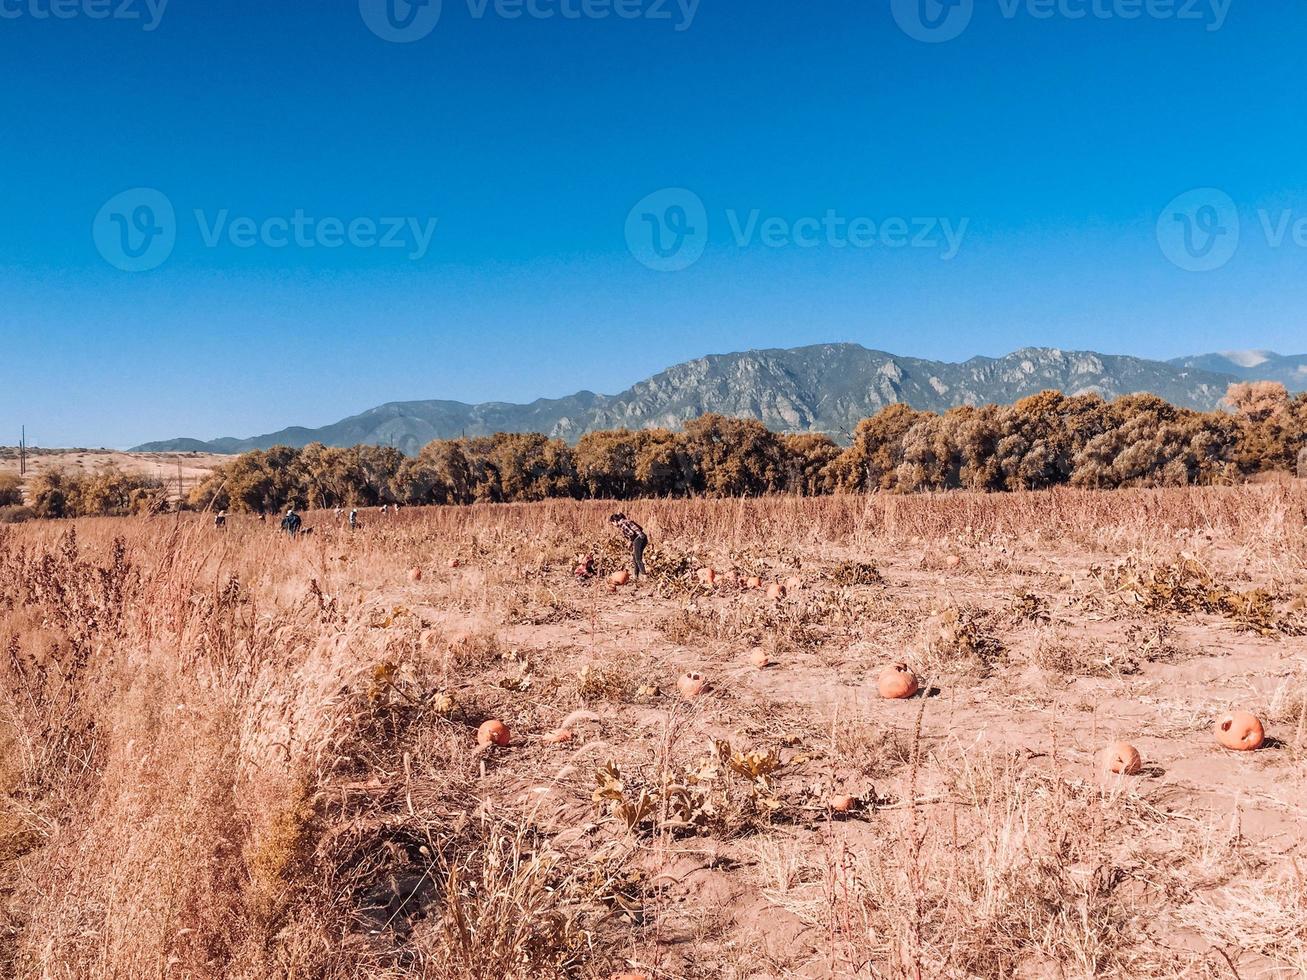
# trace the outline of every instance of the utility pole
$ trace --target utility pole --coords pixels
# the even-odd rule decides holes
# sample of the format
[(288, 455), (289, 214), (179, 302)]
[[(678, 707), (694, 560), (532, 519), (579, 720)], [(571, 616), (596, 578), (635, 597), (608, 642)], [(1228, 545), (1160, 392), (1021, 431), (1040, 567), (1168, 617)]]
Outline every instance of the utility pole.
[(21, 428), (21, 432), (19, 449), (20, 465), (20, 477), (26, 475), (26, 452), (25, 429), (25, 424)]

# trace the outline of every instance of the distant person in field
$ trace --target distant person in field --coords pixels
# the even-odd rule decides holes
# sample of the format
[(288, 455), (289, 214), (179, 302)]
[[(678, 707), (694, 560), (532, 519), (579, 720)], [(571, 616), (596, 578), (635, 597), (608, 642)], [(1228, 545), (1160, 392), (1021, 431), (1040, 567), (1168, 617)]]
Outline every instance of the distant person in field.
[(635, 577), (638, 579), (646, 570), (643, 560), (643, 554), (649, 540), (643, 528), (624, 514), (619, 512), (610, 516), (609, 522), (626, 540), (631, 545)]
[(294, 537), (299, 534), (302, 523), (302, 519), (292, 506), (281, 521), (281, 529), (287, 532), (290, 536)]
[(358, 525), (358, 520), (357, 509), (351, 509), (348, 516), (348, 524), (351, 531), (356, 530)]
[(226, 510), (221, 510), (214, 516), (214, 525), (215, 529), (221, 530), (225, 528), (226, 522)]

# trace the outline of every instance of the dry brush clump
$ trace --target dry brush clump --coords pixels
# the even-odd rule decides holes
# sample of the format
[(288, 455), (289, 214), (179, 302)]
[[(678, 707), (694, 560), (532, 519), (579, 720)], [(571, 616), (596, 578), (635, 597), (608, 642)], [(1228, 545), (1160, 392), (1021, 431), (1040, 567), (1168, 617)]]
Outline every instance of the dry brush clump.
[(1143, 566), (1138, 561), (1126, 560), (1106, 569), (1093, 569), (1094, 573), (1101, 581), (1104, 590), (1126, 605), (1138, 607), (1149, 612), (1166, 612), (1179, 614), (1206, 613), (1227, 617), (1247, 629), (1266, 635), (1300, 636), (1307, 628), (1301, 617), (1292, 615), (1279, 607), (1287, 597), (1267, 589), (1238, 591), (1217, 581), (1206, 567), (1192, 555), (1182, 554), (1175, 561)]
[(0, 623), (6, 768), (3, 852), (7, 860), (6, 934), (0, 949), (6, 975), (139, 976), (170, 970), (194, 976), (557, 976), (591, 959), (589, 933), (578, 924), (582, 902), (559, 891), (568, 876), (544, 839), (527, 839), (500, 820), (469, 820), (477, 764), (468, 732), (480, 714), (472, 698), (450, 698), (441, 677), (483, 661), (487, 649), (477, 637), (438, 638), (403, 607), (329, 613), (317, 585), (285, 603), (263, 602), (265, 587), (286, 588), (256, 567), (274, 556), (260, 547), (242, 556), (173, 528), (153, 542), (138, 528), (135, 542), (78, 534), (29, 544), (0, 539)]

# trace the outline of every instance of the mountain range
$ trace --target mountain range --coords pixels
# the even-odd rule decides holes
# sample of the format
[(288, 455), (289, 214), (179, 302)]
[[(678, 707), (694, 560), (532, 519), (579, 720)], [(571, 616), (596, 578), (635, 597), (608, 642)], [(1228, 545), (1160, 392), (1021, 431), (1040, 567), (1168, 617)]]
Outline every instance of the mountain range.
[(1307, 391), (1307, 355), (1280, 355), (1269, 351), (1250, 350), (1225, 352), (1173, 359), (1167, 363), (1186, 369), (1195, 369), (1234, 376), (1240, 380), (1269, 380), (1283, 383), (1290, 392)]
[(190, 451), (235, 453), (278, 445), (302, 446), (315, 442), (338, 446), (361, 444), (392, 445), (411, 455), (431, 440), (509, 432), (539, 432), (573, 442), (588, 431), (617, 428), (678, 427), (707, 412), (757, 419), (780, 433), (821, 432), (845, 443), (858, 421), (893, 403), (904, 402), (921, 410), (944, 411), (954, 406), (1008, 403), (1049, 388), (1072, 394), (1095, 393), (1109, 399), (1134, 392), (1150, 392), (1177, 405), (1202, 410), (1213, 410), (1234, 380), (1282, 380), (1291, 391), (1307, 390), (1307, 355), (1284, 356), (1262, 351), (1225, 352), (1161, 361), (1083, 351), (1028, 347), (998, 358), (976, 357), (959, 364), (904, 357), (845, 343), (707, 356), (676, 365), (613, 396), (584, 391), (562, 398), (537, 400), (527, 404), (496, 402), (476, 404), (439, 400), (391, 402), (320, 428), (292, 427), (250, 438), (175, 439), (136, 446), (137, 451)]

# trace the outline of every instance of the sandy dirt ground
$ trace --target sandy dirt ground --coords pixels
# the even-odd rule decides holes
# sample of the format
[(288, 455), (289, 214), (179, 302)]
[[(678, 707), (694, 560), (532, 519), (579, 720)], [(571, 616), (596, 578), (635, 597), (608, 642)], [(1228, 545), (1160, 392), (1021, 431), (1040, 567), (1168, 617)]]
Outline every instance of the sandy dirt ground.
[[(1143, 609), (1135, 578), (1143, 569), (1192, 567), (1203, 579), (1216, 568), (1239, 589), (1287, 590), (1301, 624), (1303, 568), (1282, 580), (1257, 568), (1256, 555), (1183, 532), (1166, 560), (1138, 560), (1107, 547), (1091, 553), (1058, 542), (963, 533), (954, 537), (739, 561), (737, 556), (706, 556), (729, 576), (724, 584), (690, 593), (657, 581), (618, 588), (551, 581), (575, 615), (559, 623), (486, 623), (519, 662), (497, 679), (501, 687), (522, 686), (498, 711), (534, 734), (562, 721), (563, 708), (524, 708), (545, 677), (581, 676), (616, 695), (576, 730), (585, 747), (563, 750), (526, 741), (520, 755), (495, 760), (486, 795), (511, 801), (563, 839), (602, 848), (612, 832), (593, 812), (594, 772), (608, 760), (656, 785), (671, 758), (730, 772), (713, 746), (776, 753), (782, 765), (759, 796), (780, 801), (774, 816), (729, 815), (730, 803), (696, 817), (709, 832), (681, 828), (660, 836), (650, 819), (651, 852), (638, 863), (658, 887), (658, 941), (632, 958), (653, 975), (854, 976), (865, 958), (921, 960), (921, 976), (966, 975), (1092, 976), (1109, 967), (1139, 977), (1224, 950), (1244, 976), (1305, 976), (1302, 864), (1307, 832), (1307, 647), (1301, 637), (1254, 629), (1220, 614)], [(1106, 926), (1115, 892), (1139, 917), (1121, 956), (1084, 949), (965, 949), (970, 918), (1024, 913), (985, 907), (986, 900), (1020, 905), (1001, 880), (1046, 861), (1048, 874), (1066, 876), (1065, 907), (1045, 906), (1043, 916), (1092, 915), (1096, 888)], [(952, 960), (893, 917), (847, 944), (834, 940), (833, 914), (856, 917), (867, 855), (898, 852), (879, 872), (903, 871), (915, 832), (923, 904), (960, 902)], [(1251, 709), (1270, 726), (1271, 744), (1257, 753), (1236, 753), (1217, 746), (1212, 724), (1231, 707)], [(467, 629), (465, 618), (428, 598), (433, 585), (414, 585), (388, 597), (449, 633)], [(892, 662), (905, 662), (920, 676), (927, 694), (901, 701), (878, 697), (876, 676)], [(1118, 739), (1135, 745), (1145, 766), (1139, 776), (1103, 776), (1097, 754)], [(802, 583), (777, 602), (731, 581), (731, 572)], [(1283, 963), (1258, 949), (1279, 922), (1296, 937)], [(470, 560), (467, 568), (439, 573), (455, 592), (476, 591), (484, 573)], [(709, 690), (692, 701), (679, 697), (674, 681), (689, 670), (704, 674)], [(873, 567), (881, 580), (862, 585), (848, 564)], [(560, 755), (569, 758), (557, 779), (539, 779)], [(829, 802), (855, 797), (851, 813), (832, 813)], [(760, 649), (767, 657), (761, 670), (748, 657)]]

